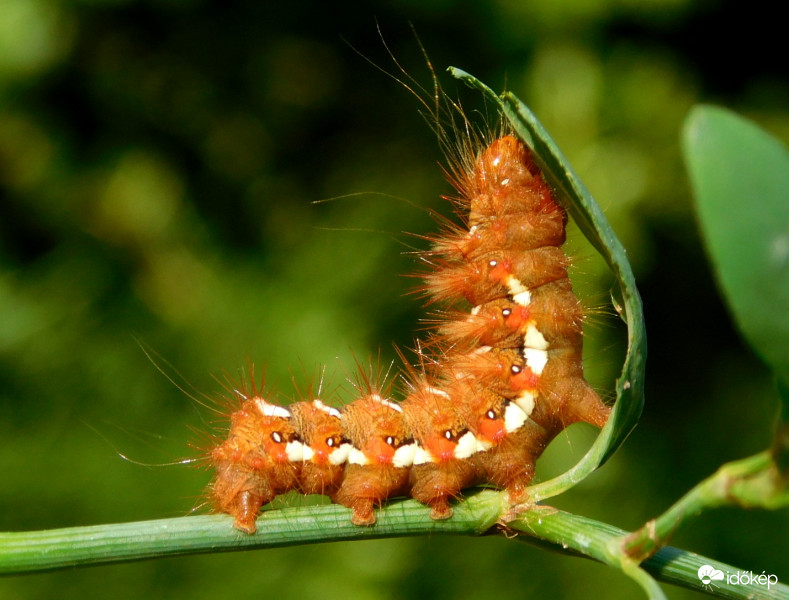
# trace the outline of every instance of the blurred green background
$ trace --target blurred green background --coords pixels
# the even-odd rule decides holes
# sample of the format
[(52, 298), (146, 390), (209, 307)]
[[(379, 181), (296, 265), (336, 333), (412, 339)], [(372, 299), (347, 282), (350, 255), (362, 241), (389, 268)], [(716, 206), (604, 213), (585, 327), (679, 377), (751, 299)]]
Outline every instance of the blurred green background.
[[(408, 73), (429, 88), (431, 78), (407, 22), (412, 22), (439, 73), (455, 64), (499, 90), (507, 87), (532, 106), (598, 199), (630, 252), (645, 302), (650, 352), (646, 409), (639, 428), (607, 466), (555, 504), (630, 530), (658, 513), (722, 462), (755, 453), (769, 445), (777, 405), (768, 373), (741, 343), (721, 303), (703, 255), (679, 150), (678, 129), (691, 104), (709, 100), (742, 112), (785, 141), (789, 138), (789, 99), (783, 27), (766, 2), (647, 0), (319, 2), (315, 1), (221, 3), (204, 0), (1, 0), (0, 10), (0, 530), (27, 530), (179, 516), (197, 506), (210, 474), (185, 466), (155, 466), (195, 454), (189, 444), (215, 417), (171, 383), (144, 354), (140, 342), (160, 354), (159, 367), (211, 397), (221, 388), (213, 378), (253, 360), (285, 401), (324, 363), (338, 387), (357, 358), (394, 359), (393, 343), (409, 347), (426, 309), (409, 292), (418, 263), (410, 252), (426, 243), (402, 232), (429, 234), (437, 229), (427, 211), (451, 212), (440, 196), (451, 192), (438, 164), (443, 158), (415, 97), (364, 59), (395, 71), (376, 29)], [(180, 558), (0, 580), (0, 598), (140, 598), (386, 598), (629, 598), (640, 592), (624, 576), (592, 562), (553, 555), (509, 539), (432, 538), (352, 543)], [(673, 541), (677, 545), (787, 582), (789, 523), (783, 514), (721, 510), (703, 515)], [(608, 307), (610, 280), (578, 235), (572, 237), (577, 286), (590, 307), (586, 366), (591, 380), (607, 393), (621, 361), (622, 330)], [(539, 466), (543, 477), (578, 459), (595, 432), (580, 425), (555, 443)], [(473, 111), (478, 99), (442, 76), (446, 91)], [(698, 596), (670, 588), (672, 599)]]

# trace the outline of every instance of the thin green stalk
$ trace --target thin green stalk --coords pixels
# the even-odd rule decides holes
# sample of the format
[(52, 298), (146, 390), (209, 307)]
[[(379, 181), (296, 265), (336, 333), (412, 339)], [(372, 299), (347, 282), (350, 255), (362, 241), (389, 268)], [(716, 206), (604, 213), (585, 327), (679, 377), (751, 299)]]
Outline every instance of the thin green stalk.
[(526, 535), (517, 537), (518, 539), (566, 553), (587, 557), (620, 569), (638, 583), (647, 593), (649, 598), (662, 598), (662, 592), (656, 589), (655, 580), (708, 593), (716, 597), (740, 600), (751, 599), (789, 600), (789, 586), (782, 584), (761, 585), (757, 583), (733, 584), (725, 580), (712, 582), (709, 586), (705, 586), (698, 577), (699, 568), (707, 564), (729, 576), (740, 572), (738, 568), (681, 549), (665, 546), (650, 558), (640, 563), (625, 554), (616, 544), (627, 532), (613, 526), (580, 516), (544, 507), (522, 513), (518, 518), (509, 524), (510, 528)]
[[(614, 527), (549, 507), (539, 507), (523, 513), (508, 525), (513, 529), (531, 536), (552, 546), (556, 550), (590, 558), (621, 570), (642, 587), (650, 600), (665, 600), (665, 596), (655, 580), (651, 577), (633, 560), (618, 554), (611, 553), (608, 544), (620, 530)], [(527, 543), (533, 541), (526, 538)]]
[[(614, 541), (626, 533), (610, 525), (547, 507), (540, 507), (523, 513), (506, 528), (497, 525), (507, 509), (504, 493), (481, 489), (456, 505), (454, 518), (446, 521), (432, 521), (426, 508), (413, 500), (391, 503), (380, 511), (378, 525), (366, 529), (350, 524), (347, 509), (336, 505), (312, 506), (274, 510), (265, 513), (258, 521), (259, 533), (251, 536), (232, 529), (232, 518), (225, 515), (184, 517), (174, 519), (29, 532), (0, 533), (0, 574), (9, 575), (39, 572), (72, 567), (98, 565), (178, 555), (245, 550), (334, 541), (443, 534), (472, 536), (517, 531), (520, 539), (536, 545), (545, 545), (564, 553), (594, 559), (619, 569), (639, 583), (650, 599), (661, 600), (663, 596), (654, 579), (689, 588), (705, 590), (696, 573), (701, 565), (708, 564), (725, 572), (736, 572), (736, 568), (668, 546), (640, 565), (622, 552), (616, 552)], [(718, 587), (716, 581), (715, 594), (725, 598), (759, 597), (763, 589), (756, 585)], [(769, 598), (789, 600), (789, 586), (772, 585)]]
[(69, 567), (94, 565), (168, 556), (277, 547), (320, 542), (438, 534), (480, 535), (492, 528), (504, 510), (503, 495), (490, 490), (466, 495), (466, 500), (455, 507), (453, 519), (433, 522), (422, 504), (412, 501), (391, 503), (378, 512), (378, 523), (373, 527), (359, 527), (351, 524), (346, 508), (336, 505), (325, 505), (278, 509), (265, 512), (258, 520), (258, 533), (254, 535), (243, 534), (232, 527), (232, 517), (225, 515), (197, 516), (129, 523), (70, 528), (32, 532), (0, 533), (0, 575), (37, 572)]
[(638, 561), (645, 559), (667, 544), (677, 529), (690, 519), (705, 509), (728, 505), (735, 505), (747, 508), (762, 508), (773, 509), (789, 505), (789, 492), (783, 482), (769, 450), (751, 457), (725, 464), (714, 474), (695, 486), (664, 513), (618, 542), (627, 555)]

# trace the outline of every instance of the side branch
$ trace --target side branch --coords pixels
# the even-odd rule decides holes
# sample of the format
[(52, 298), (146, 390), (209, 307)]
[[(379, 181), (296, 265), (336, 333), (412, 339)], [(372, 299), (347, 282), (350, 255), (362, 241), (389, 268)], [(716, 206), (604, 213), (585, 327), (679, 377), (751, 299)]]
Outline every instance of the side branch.
[(652, 555), (669, 541), (678, 528), (705, 509), (729, 505), (745, 508), (760, 508), (773, 510), (789, 506), (789, 490), (769, 450), (759, 454), (723, 465), (712, 475), (695, 486), (663, 514), (621, 540), (622, 551), (635, 560), (640, 561)]
[(650, 598), (663, 598), (662, 593), (654, 589), (654, 579), (682, 587), (708, 593), (720, 598), (742, 599), (789, 600), (789, 585), (772, 583), (769, 588), (755, 583), (733, 585), (722, 581), (715, 581), (712, 586), (705, 586), (698, 577), (699, 567), (710, 564), (715, 570), (733, 574), (742, 571), (733, 566), (690, 552), (666, 545), (648, 559), (640, 563), (628, 556), (617, 543), (627, 532), (611, 525), (548, 507), (540, 507), (524, 512), (508, 526), (520, 534), (517, 539), (561, 552), (590, 558), (621, 570), (642, 587)]

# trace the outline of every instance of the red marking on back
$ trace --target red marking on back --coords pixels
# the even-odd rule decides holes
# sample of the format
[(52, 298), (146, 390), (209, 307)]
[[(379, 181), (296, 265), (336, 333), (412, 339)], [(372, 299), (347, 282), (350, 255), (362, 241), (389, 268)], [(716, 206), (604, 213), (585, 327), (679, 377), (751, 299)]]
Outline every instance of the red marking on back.
[(485, 419), (481, 421), (479, 429), (479, 434), (486, 440), (493, 443), (499, 443), (507, 435), (506, 426), (503, 419)]
[(536, 389), (541, 378), (536, 374), (527, 366), (519, 373), (511, 376), (510, 381), (511, 385), (514, 390), (532, 390)]
[(491, 280), (501, 283), (501, 284), (506, 285), (506, 281), (511, 274), (512, 268), (512, 263), (508, 260), (500, 260), (492, 270), (490, 271), (489, 276)]
[(427, 439), (423, 442), (426, 448), (437, 461), (447, 461), (455, 458), (454, 451), (457, 446), (457, 443), (440, 436), (436, 436)]
[(511, 329), (517, 331), (526, 323), (531, 319), (531, 312), (529, 308), (518, 305), (513, 308), (505, 320), (506, 325)]

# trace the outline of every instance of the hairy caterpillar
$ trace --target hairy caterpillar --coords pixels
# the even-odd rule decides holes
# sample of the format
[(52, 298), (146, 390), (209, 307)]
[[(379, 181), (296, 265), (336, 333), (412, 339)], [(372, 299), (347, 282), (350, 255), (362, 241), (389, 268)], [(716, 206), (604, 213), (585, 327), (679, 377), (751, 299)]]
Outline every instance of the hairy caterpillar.
[(357, 525), (375, 524), (375, 508), (390, 497), (410, 495), (430, 507), (434, 520), (452, 516), (451, 500), (473, 485), (490, 484), (508, 491), (511, 504), (525, 501), (536, 461), (549, 442), (566, 426), (580, 420), (602, 427), (610, 412), (584, 378), (582, 364), (582, 310), (567, 276), (568, 260), (560, 248), (565, 240), (566, 214), (544, 181), (527, 148), (514, 135), (506, 134), (488, 144), (476, 157), (458, 165), (451, 178), (460, 196), (457, 202), (465, 226), (451, 226), (433, 241), (433, 248), (424, 255), (433, 270), (425, 276), (424, 290), (431, 300), (445, 304), (470, 302), (471, 310), (453, 309), (440, 313), (421, 360), (429, 366), (408, 370), (406, 398), (398, 404), (367, 378), (358, 388), (359, 397), (339, 411), (314, 398), (285, 408), (266, 400), (257, 389), (235, 391), (241, 406), (232, 414), (228, 436), (209, 453), (216, 471), (209, 493), (217, 510), (233, 515), (237, 529), (254, 534), (260, 507), (287, 490), (323, 494), (352, 510), (351, 519)]

